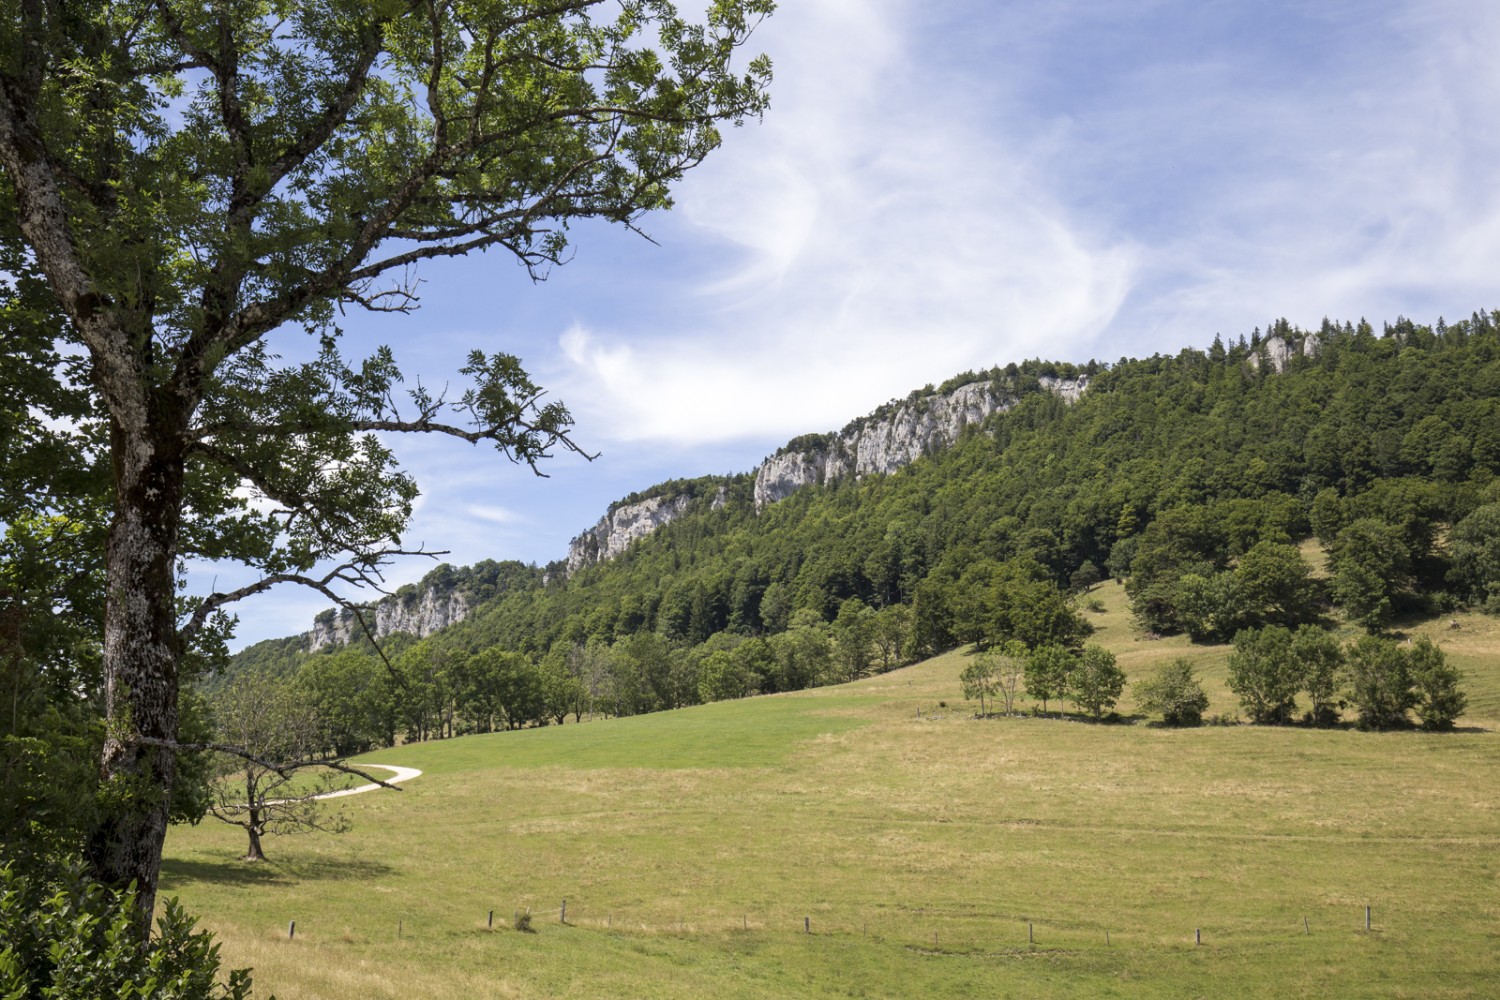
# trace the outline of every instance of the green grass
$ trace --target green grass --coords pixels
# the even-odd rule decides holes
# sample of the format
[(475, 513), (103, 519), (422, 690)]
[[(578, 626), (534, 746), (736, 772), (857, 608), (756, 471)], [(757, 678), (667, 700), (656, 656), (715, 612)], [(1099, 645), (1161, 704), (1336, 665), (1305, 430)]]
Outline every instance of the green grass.
[[(958, 692), (962, 652), (843, 687), (646, 716), (395, 748), (365, 757), (424, 769), (405, 789), (343, 800), (355, 826), (350, 834), (267, 840), (271, 865), (245, 865), (235, 830), (206, 826), (171, 831), (163, 884), (220, 936), (228, 965), (255, 965), (260, 992), (293, 998), (438, 997), (1188, 997), (1195, 996), (1486, 997), (1500, 992), (1500, 660), (1500, 622), (1469, 617), (1424, 625), (1468, 671), (1472, 710), (1461, 733), (1442, 735), (1222, 727), (1183, 731), (1030, 718), (976, 720)], [(1098, 635), (1135, 677), (1178, 654), (1199, 663), (1218, 713), (1236, 710), (1222, 680), (1226, 649), (1139, 638), (1126, 621), (1118, 588), (1104, 586)], [(501, 929), (524, 907), (533, 910), (536, 934)], [(1373, 906), (1374, 930), (1363, 932), (1364, 906)]]

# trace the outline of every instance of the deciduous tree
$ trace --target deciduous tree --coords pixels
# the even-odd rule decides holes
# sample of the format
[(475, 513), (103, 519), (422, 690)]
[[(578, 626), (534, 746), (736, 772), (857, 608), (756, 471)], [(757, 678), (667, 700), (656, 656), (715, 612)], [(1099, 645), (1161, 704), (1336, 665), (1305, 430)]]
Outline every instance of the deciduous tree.
[[(669, 206), (671, 185), (719, 144), (718, 124), (760, 114), (771, 69), (762, 58), (737, 71), (731, 62), (771, 0), (713, 0), (704, 24), (683, 19), (666, 0), (611, 5), (595, 0), (551, 4), (436, 0), (237, 0), (209, 5), (171, 0), (122, 0), (106, 4), (19, 3), (0, 13), (0, 252), (15, 289), (44, 287), (44, 324), (68, 361), (30, 381), (35, 395), (59, 385), (84, 397), (81, 438), (109, 470), (103, 660), (109, 726), (100, 769), (120, 791), (87, 852), (94, 872), (114, 887), (137, 882), (142, 932), (152, 911), (179, 735), (177, 698), (183, 650), (225, 606), (283, 582), (302, 582), (336, 597), (338, 583), (378, 582), (380, 564), (395, 553), (417, 489), (373, 432), (432, 433), (493, 444), (512, 459), (534, 465), (557, 447), (571, 447), (567, 409), (547, 402), (513, 356), (474, 352), (463, 369), (473, 386), (451, 401), (418, 385), (398, 400), (401, 374), (389, 350), (356, 362), (340, 355), (336, 319), (343, 308), (404, 312), (415, 305), (414, 265), (496, 247), (538, 274), (565, 258), (567, 226), (585, 218), (635, 226), (643, 212)], [(255, 583), (178, 607), (178, 565), (188, 557), (241, 559), (262, 574)], [(264, 339), (286, 325), (306, 327), (320, 346), (313, 361), (281, 365)]]

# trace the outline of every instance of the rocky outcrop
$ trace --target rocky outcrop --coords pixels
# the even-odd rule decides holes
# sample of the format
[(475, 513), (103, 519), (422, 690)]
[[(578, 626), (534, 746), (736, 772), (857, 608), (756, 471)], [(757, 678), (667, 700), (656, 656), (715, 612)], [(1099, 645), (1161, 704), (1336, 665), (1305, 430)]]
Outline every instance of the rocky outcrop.
[(1292, 358), (1299, 356), (1313, 356), (1317, 354), (1321, 343), (1319, 336), (1315, 333), (1308, 333), (1300, 339), (1289, 340), (1278, 334), (1273, 334), (1260, 344), (1258, 350), (1250, 355), (1249, 360), (1251, 365), (1258, 368), (1263, 360), (1275, 372), (1279, 374), (1285, 371)]
[[(470, 610), (469, 599), (461, 592), (428, 587), (418, 590), (394, 594), (363, 610), (364, 618), (377, 640), (396, 633), (408, 633), (421, 638), (463, 620)], [(353, 611), (329, 609), (316, 617), (312, 631), (305, 633), (307, 649), (312, 652), (328, 645), (343, 646), (362, 637), (363, 630)]]
[(652, 497), (635, 503), (623, 504), (614, 507), (593, 527), (570, 541), (567, 565), (569, 575), (586, 566), (611, 559), (623, 552), (632, 542), (649, 534), (680, 516), (688, 508), (692, 498), (685, 495), (671, 497)]
[[(757, 471), (753, 489), (757, 511), (806, 485), (848, 477), (891, 473), (921, 457), (952, 445), (967, 426), (980, 424), (991, 415), (1014, 407), (1018, 396), (988, 379), (963, 385), (945, 394), (916, 394), (898, 403), (893, 403), (864, 420), (854, 422), (837, 435), (817, 438), (807, 446), (789, 447), (766, 459)], [(1073, 378), (1039, 377), (1042, 388), (1074, 403), (1088, 386), (1088, 376)]]
[(566, 562), (568, 576), (586, 566), (612, 559), (622, 553), (635, 541), (650, 534), (683, 514), (700, 497), (705, 498), (711, 509), (718, 509), (727, 502), (727, 487), (721, 483), (710, 497), (703, 490), (704, 480), (686, 482), (686, 491), (615, 503), (597, 524), (571, 541)]

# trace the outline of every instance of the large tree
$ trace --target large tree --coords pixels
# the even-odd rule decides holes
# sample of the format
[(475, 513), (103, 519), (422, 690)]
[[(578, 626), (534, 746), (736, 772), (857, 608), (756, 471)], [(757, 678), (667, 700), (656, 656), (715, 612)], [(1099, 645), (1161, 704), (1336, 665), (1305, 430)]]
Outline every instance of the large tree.
[[(463, 370), (473, 385), (452, 401), (417, 386), (398, 400), (399, 368), (386, 348), (361, 363), (340, 354), (337, 319), (346, 308), (404, 312), (415, 306), (413, 266), (497, 247), (536, 273), (563, 260), (569, 223), (596, 218), (634, 227), (643, 212), (669, 206), (669, 186), (719, 144), (718, 124), (761, 114), (770, 70), (763, 57), (735, 69), (736, 54), (772, 0), (713, 0), (702, 23), (683, 19), (666, 0), (125, 0), (103, 4), (20, 0), (0, 12), (0, 260), (8, 275), (5, 306), (45, 332), (19, 385), (45, 407), (60, 390), (72, 394), (77, 424), (67, 444), (106, 473), (99, 497), (107, 514), (102, 668), (107, 734), (100, 767), (110, 807), (88, 848), (92, 871), (110, 885), (138, 884), (141, 914), (151, 912), (176, 764), (180, 667), (185, 650), (227, 604), (288, 581), (336, 594), (339, 582), (372, 583), (399, 543), (417, 489), (374, 432), (420, 432), (492, 443), (513, 460), (534, 464), (568, 439), (569, 414), (532, 383), (513, 356), (473, 352)], [(261, 573), (257, 583), (183, 603), (177, 592), (184, 558), (240, 559)], [(315, 361), (281, 364), (264, 338), (286, 326), (305, 328), (319, 346)], [(37, 514), (62, 506), (61, 489), (38, 490)]]

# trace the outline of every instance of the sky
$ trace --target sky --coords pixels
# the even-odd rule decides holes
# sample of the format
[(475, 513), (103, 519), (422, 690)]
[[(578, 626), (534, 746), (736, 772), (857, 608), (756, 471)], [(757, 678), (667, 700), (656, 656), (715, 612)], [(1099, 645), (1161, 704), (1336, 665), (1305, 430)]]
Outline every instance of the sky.
[[(538, 478), (491, 450), (429, 439), (391, 442), (423, 491), (406, 543), (444, 551), (455, 566), (493, 558), (549, 563), (615, 499), (665, 479), (748, 471), (793, 435), (837, 429), (886, 401), (958, 373), (1035, 357), (1076, 363), (1166, 353), (1246, 334), (1283, 316), (1303, 328), (1334, 320), (1455, 319), (1500, 306), (1495, 262), (1500, 259), (1500, 60), (1500, 6), (1460, 0), (784, 0), (750, 45), (773, 59), (772, 105), (763, 122), (727, 130), (724, 144), (678, 186), (675, 209), (643, 220), (653, 243), (615, 226), (575, 226), (572, 259), (539, 283), (497, 252), (420, 269), (422, 308), (411, 316), (349, 316), (344, 347), (357, 356), (389, 343), (410, 380), (462, 390), (458, 369), (470, 349), (511, 352), (576, 418), (575, 439), (598, 458), (558, 455)], [(306, 630), (327, 599), (292, 587), (242, 602), (236, 646)], [(199, 591), (248, 579), (234, 566), (192, 565), (189, 585)], [(417, 580), (436, 563), (418, 558), (391, 567), (390, 587)], [(291, 331), (276, 334), (288, 356), (302, 349)]]

